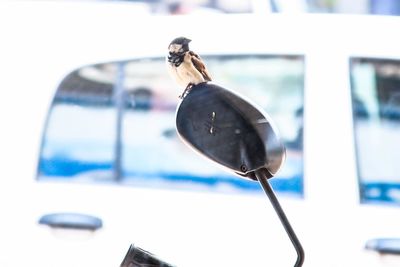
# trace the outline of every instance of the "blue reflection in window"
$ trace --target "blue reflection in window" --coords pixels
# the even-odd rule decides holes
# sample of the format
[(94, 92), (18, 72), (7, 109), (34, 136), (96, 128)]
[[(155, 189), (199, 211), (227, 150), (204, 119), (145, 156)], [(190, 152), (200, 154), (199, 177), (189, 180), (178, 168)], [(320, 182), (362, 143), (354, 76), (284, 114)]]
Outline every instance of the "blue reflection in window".
[(360, 188), (361, 201), (366, 202), (400, 203), (400, 166), (397, 161), (400, 157), (400, 144), (399, 140), (400, 132), (400, 60), (396, 60), (365, 58), (351, 58), (351, 78), (353, 106), (353, 112), (357, 158)]
[[(257, 183), (236, 177), (191, 151), (184, 145), (175, 132), (175, 111), (182, 88), (178, 88), (167, 74), (164, 58), (152, 58), (87, 66), (73, 72), (64, 79), (57, 90), (44, 134), (40, 159), (38, 169), (39, 179), (60, 179), (74, 181), (99, 181), (118, 182), (140, 186), (188, 189), (192, 190), (203, 189), (226, 192), (263, 192)], [(287, 159), (283, 168), (271, 182), (275, 190), (298, 196), (303, 196), (303, 103), (304, 81), (304, 60), (302, 56), (229, 55), (203, 57), (218, 84), (236, 91), (250, 99), (269, 113), (276, 123), (287, 148)]]

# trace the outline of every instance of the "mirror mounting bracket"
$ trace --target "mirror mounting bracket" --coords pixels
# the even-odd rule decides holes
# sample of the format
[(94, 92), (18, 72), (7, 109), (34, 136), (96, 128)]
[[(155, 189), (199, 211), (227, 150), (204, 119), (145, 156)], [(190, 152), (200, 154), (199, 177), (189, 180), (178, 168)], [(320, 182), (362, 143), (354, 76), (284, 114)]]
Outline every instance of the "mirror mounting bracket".
[(269, 199), (283, 226), (291, 241), (297, 253), (297, 258), (296, 262), (294, 266), (299, 267), (303, 265), (304, 259), (304, 251), (301, 244), (289, 222), (286, 215), (283, 210), (268, 180), (271, 176), (266, 169), (259, 169), (254, 172), (255, 176), (265, 192)]
[(286, 155), (285, 148), (272, 121), (265, 112), (234, 92), (212, 83), (205, 82), (193, 86), (190, 91), (183, 99), (177, 109), (176, 118), (176, 127), (178, 134), (185, 143), (203, 156), (236, 174), (251, 180), (258, 181), (267, 195), (291, 241), (297, 253), (296, 267), (301, 267), (304, 261), (304, 251), (269, 183), (268, 179), (273, 177), (279, 170), (285, 161)]

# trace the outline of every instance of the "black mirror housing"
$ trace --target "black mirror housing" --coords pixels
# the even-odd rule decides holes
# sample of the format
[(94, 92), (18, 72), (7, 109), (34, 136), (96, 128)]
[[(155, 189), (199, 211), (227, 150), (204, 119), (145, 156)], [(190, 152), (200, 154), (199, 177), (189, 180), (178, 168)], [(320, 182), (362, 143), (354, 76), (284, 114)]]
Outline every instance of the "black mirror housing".
[(176, 123), (178, 133), (183, 140), (193, 148), (210, 159), (226, 167), (235, 173), (253, 180), (257, 180), (254, 174), (255, 170), (263, 168), (267, 170), (271, 177), (277, 173), (285, 161), (285, 149), (270, 118), (258, 108), (237, 94), (215, 84), (209, 83), (202, 83), (193, 86), (177, 108)]

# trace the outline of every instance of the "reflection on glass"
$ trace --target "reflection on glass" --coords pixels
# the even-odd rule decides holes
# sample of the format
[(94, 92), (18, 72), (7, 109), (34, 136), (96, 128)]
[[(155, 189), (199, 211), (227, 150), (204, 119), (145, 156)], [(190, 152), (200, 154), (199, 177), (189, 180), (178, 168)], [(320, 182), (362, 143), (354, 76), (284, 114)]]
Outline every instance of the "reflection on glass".
[[(166, 73), (164, 60), (160, 59), (153, 60), (131, 61), (126, 64), (125, 88), (128, 92), (130, 107), (125, 113), (123, 127), (123, 157), (124, 182), (152, 186), (174, 187), (187, 188), (195, 188), (212, 187), (217, 190), (259, 190), (258, 184), (235, 177), (219, 167), (207, 161), (186, 147), (175, 133), (175, 112), (181, 92), (185, 88), (178, 88)], [(278, 176), (282, 179), (273, 179), (274, 186), (279, 190), (301, 195), (303, 174), (302, 131), (303, 89), (304, 66), (302, 57), (233, 56), (203, 57), (210, 71), (218, 84), (236, 91), (254, 101), (258, 105), (266, 109), (276, 122), (287, 145), (288, 159), (283, 169)], [(137, 92), (142, 92), (138, 98)]]
[(88, 180), (94, 179), (99, 180), (109, 180), (113, 178), (114, 145), (115, 135), (115, 109), (113, 105), (113, 91), (116, 74), (114, 64), (105, 64), (81, 68), (83, 69), (73, 72), (64, 79), (58, 88), (47, 119), (47, 127), (43, 139), (38, 171), (41, 179), (49, 178), (70, 179), (70, 178)]
[(372, 201), (400, 203), (400, 166), (397, 161), (400, 157), (400, 144), (399, 140), (400, 132), (400, 60), (369, 59), (367, 58), (353, 58), (351, 61), (351, 71), (353, 110), (356, 144), (356, 148), (362, 201)]
[[(41, 177), (58, 177), (70, 179), (116, 179), (123, 183), (146, 186), (195, 189), (200, 188), (214, 189), (218, 191), (251, 191), (260, 190), (259, 184), (236, 177), (191, 151), (178, 137), (175, 131), (175, 111), (179, 101), (178, 97), (184, 89), (177, 86), (168, 75), (164, 58), (153, 58), (92, 66), (80, 69), (66, 78), (56, 93), (55, 102), (50, 114), (44, 138), (41, 163), (39, 167)], [(216, 82), (223, 87), (232, 89), (266, 110), (276, 123), (287, 148), (287, 161), (277, 177), (272, 180), (272, 184), (276, 190), (302, 196), (303, 192), (303, 122), (304, 58), (300, 56), (290, 56), (237, 55), (233, 56), (215, 56), (203, 57)], [(99, 164), (97, 168), (77, 168), (75, 173), (63, 172), (63, 168), (56, 159), (59, 154), (66, 165), (75, 161), (81, 164)], [(53, 166), (58, 172), (47, 172), (48, 166)], [(64, 107), (64, 111), (57, 111), (60, 106)], [(120, 173), (116, 175), (115, 169), (121, 169)]]

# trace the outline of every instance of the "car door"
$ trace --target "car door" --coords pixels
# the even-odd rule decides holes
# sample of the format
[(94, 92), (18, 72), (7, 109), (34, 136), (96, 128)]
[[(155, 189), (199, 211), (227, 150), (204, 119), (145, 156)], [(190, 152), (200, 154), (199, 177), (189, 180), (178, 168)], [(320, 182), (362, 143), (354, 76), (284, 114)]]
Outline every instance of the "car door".
[[(93, 230), (91, 241), (95, 248), (114, 251), (107, 258), (122, 259), (116, 256), (125, 251), (122, 247), (135, 242), (158, 251), (173, 263), (182, 261), (182, 265), (188, 265), (236, 261), (250, 261), (246, 253), (232, 259), (224, 255), (231, 250), (218, 250), (219, 256), (210, 253), (217, 250), (217, 244), (227, 247), (230, 238), (222, 236), (214, 245), (209, 244), (210, 239), (233, 231), (239, 236), (237, 228), (241, 221), (253, 220), (252, 216), (260, 217), (253, 207), (243, 216), (240, 206), (255, 200), (263, 205), (263, 193), (258, 183), (244, 180), (213, 165), (186, 147), (178, 137), (175, 130), (175, 110), (180, 100), (178, 91), (166, 71), (164, 58), (156, 57), (104, 63), (84, 66), (72, 71), (59, 84), (48, 112), (38, 162), (37, 177), (40, 190), (51, 190), (55, 196), (50, 209), (48, 204), (42, 203), (49, 211), (40, 215), (42, 225), (58, 229), (79, 228), (75, 223), (79, 215), (82, 221), (89, 215), (101, 220), (104, 229)], [(243, 54), (239, 55), (203, 56), (211, 72), (218, 76), (226, 87), (236, 86), (237, 91), (250, 98), (274, 116), (287, 146), (287, 164), (272, 184), (277, 191), (300, 199), (303, 195), (302, 119), (304, 80), (304, 57), (300, 55)], [(262, 235), (257, 236), (247, 229), (238, 244), (261, 242)], [(265, 233), (282, 235), (282, 249), (290, 247), (277, 220), (271, 224), (281, 231), (270, 230)], [(203, 260), (192, 260), (200, 249), (205, 255)], [(54, 219), (63, 221), (55, 225), (49, 216), (59, 215)], [(257, 256), (251, 256), (251, 262), (264, 261)], [(243, 203), (234, 209), (232, 205), (242, 199)], [(192, 248), (183, 253), (183, 243)], [(217, 216), (219, 212), (224, 212), (224, 218)], [(110, 248), (109, 242), (118, 243)], [(269, 246), (278, 246), (275, 242)]]
[(398, 193), (399, 184), (397, 179), (398, 137), (399, 131), (398, 112), (399, 78), (400, 60), (395, 57), (352, 57), (350, 61), (351, 83), (355, 145), (357, 164), (357, 173), (360, 186), (360, 200), (363, 207), (362, 211), (367, 218), (364, 231), (370, 236), (365, 245), (367, 249), (381, 256), (380, 261), (383, 266), (393, 266), (398, 264), (399, 243), (397, 227), (399, 220), (397, 215)]
[[(321, 35), (312, 52), (308, 54), (308, 76), (305, 97), (305, 166), (306, 177), (305, 189), (308, 208), (309, 224), (314, 226), (315, 234), (307, 235), (312, 241), (308, 250), (308, 263), (312, 265), (345, 266), (398, 266), (399, 257), (395, 255), (398, 232), (396, 226), (399, 220), (395, 199), (385, 194), (395, 194), (396, 179), (386, 175), (396, 168), (391, 160), (396, 153), (395, 144), (396, 123), (381, 112), (388, 106), (387, 102), (396, 91), (396, 75), (386, 73), (382, 75), (381, 68), (390, 69), (390, 73), (396, 73), (397, 51), (398, 38), (390, 34), (399, 21), (395, 18), (373, 18), (364, 17), (359, 20), (349, 18), (324, 26), (340, 29), (335, 35), (329, 31)], [(337, 40), (343, 40), (343, 45), (332, 45)], [(381, 32), (383, 25), (387, 31)], [(393, 253), (377, 253), (384, 251)]]

